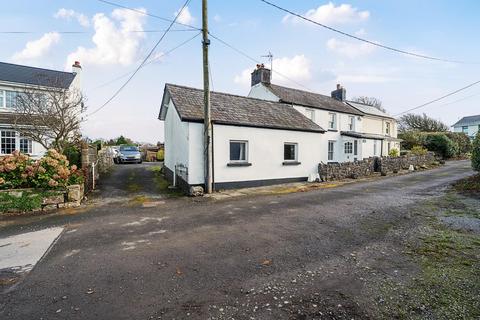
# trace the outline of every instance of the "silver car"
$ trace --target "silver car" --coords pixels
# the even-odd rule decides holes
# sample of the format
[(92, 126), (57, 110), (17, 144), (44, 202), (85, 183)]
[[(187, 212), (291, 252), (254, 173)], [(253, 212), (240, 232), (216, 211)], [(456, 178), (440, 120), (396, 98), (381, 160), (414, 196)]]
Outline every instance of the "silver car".
[(137, 146), (130, 146), (124, 145), (126, 146), (120, 146), (119, 151), (118, 149), (117, 162), (120, 163), (142, 163), (142, 159), (141, 154)]

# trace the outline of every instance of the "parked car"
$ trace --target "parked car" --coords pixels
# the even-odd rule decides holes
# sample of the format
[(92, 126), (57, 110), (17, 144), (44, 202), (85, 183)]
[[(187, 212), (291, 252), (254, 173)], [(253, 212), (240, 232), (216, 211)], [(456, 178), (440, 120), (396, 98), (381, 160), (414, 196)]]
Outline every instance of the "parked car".
[(139, 147), (126, 145), (124, 146), (120, 146), (117, 157), (117, 163), (142, 163), (142, 159), (141, 154), (138, 148)]

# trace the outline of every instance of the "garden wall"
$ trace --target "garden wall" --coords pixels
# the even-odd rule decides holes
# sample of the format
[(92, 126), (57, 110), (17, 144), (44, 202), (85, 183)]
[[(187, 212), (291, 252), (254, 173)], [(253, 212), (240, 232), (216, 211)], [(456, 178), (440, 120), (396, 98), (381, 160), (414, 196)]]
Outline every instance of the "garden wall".
[(84, 189), (83, 185), (72, 185), (63, 190), (50, 190), (28, 189), (18, 189), (0, 190), (0, 212), (9, 212), (13, 213), (46, 210), (79, 206), (84, 195)]
[(436, 160), (434, 152), (430, 152), (425, 155), (407, 155), (396, 157), (373, 157), (359, 161), (352, 162), (319, 164), (318, 171), (322, 181), (330, 181), (351, 178), (355, 179), (372, 175), (376, 172), (380, 173), (397, 172), (401, 170), (408, 170), (411, 164), (417, 169), (418, 167), (432, 165)]

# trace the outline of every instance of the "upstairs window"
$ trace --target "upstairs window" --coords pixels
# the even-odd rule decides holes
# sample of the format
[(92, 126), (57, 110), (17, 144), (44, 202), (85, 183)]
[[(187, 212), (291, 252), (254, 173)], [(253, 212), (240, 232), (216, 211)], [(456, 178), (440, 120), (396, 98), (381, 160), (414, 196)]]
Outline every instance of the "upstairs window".
[(355, 129), (355, 117), (353, 116), (349, 116), (348, 130), (350, 131), (354, 131)]
[(246, 162), (247, 160), (247, 152), (248, 142), (246, 141), (230, 141), (230, 162)]
[(306, 117), (313, 121), (315, 121), (315, 110), (311, 109), (306, 109), (305, 112)]
[(16, 150), (16, 132), (14, 131), (1, 131), (0, 139), (1, 153), (2, 154), (9, 154), (14, 153), (12, 152)]
[(0, 90), (0, 108), (5, 108), (5, 92), (4, 90)]
[(391, 126), (390, 122), (388, 122), (386, 123), (386, 127), (385, 131), (386, 135), (390, 135), (391, 130), (390, 126)]
[(336, 122), (336, 114), (334, 113), (329, 113), (329, 116), (328, 129), (332, 130), (336, 130), (337, 125)]
[(296, 143), (285, 143), (284, 146), (284, 161), (297, 161), (298, 159), (298, 144)]
[(468, 126), (462, 126), (462, 132), (464, 133), (468, 133)]
[(345, 142), (344, 147), (344, 153), (347, 154), (352, 154), (353, 152), (353, 143), (351, 142)]
[(15, 108), (18, 93), (14, 91), (5, 91), (5, 106), (7, 109), (11, 109)]

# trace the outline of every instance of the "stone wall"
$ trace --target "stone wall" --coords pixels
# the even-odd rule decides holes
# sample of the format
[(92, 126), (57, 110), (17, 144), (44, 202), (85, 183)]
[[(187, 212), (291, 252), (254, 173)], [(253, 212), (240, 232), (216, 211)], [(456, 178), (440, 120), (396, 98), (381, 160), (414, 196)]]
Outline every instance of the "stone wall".
[(319, 174), (322, 181), (328, 181), (345, 179), (350, 178), (356, 179), (362, 177), (370, 176), (376, 172), (384, 174), (394, 172), (398, 172), (402, 170), (408, 170), (411, 164), (417, 169), (437, 162), (434, 153), (430, 152), (425, 155), (407, 155), (396, 157), (374, 157), (366, 159), (360, 161), (339, 163), (327, 163), (329, 164), (320, 163), (318, 169)]
[(72, 185), (62, 190), (41, 190), (29, 188), (21, 189), (0, 190), (0, 212), (14, 212), (35, 211), (56, 209), (60, 208), (75, 207), (79, 206), (84, 196), (84, 189), (83, 185)]

